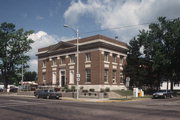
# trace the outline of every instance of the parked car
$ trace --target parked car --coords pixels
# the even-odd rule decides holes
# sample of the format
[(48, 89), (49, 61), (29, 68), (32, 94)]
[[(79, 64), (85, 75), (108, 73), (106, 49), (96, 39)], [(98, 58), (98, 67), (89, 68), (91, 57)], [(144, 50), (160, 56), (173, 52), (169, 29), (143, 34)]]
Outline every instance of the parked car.
[(0, 88), (0, 92), (3, 92), (3, 88)]
[(14, 93), (18, 92), (18, 88), (14, 87), (10, 88), (9, 92), (13, 92)]
[(38, 91), (34, 93), (37, 98), (44, 98), (49, 99), (53, 98), (58, 99), (63, 96), (62, 95), (62, 94), (57, 92), (53, 90), (38, 90)]
[(39, 92), (43, 91), (41, 90), (36, 90), (35, 92), (34, 90), (34, 95), (36, 98), (37, 94), (39, 94)]
[(164, 99), (168, 98), (172, 98), (174, 96), (174, 92), (173, 91), (169, 91), (168, 89), (168, 91), (164, 90), (159, 90), (161, 91), (158, 91), (153, 94), (153, 98), (164, 98)]

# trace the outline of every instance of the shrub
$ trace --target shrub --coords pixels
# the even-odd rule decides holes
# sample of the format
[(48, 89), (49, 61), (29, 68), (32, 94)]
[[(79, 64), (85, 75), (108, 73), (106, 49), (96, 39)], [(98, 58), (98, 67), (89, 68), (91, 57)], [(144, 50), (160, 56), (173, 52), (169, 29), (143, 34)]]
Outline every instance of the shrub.
[(88, 90), (91, 92), (95, 92), (95, 89), (92, 88)]
[(110, 92), (110, 88), (106, 87), (108, 88), (105, 88), (105, 92)]
[(81, 92), (83, 92), (87, 93), (88, 91), (89, 90), (84, 90)]
[(101, 88), (100, 91), (101, 92), (105, 92), (105, 90)]
[(74, 93), (76, 89), (75, 86), (71, 86), (72, 93), (73, 91)]
[(107, 93), (105, 91), (104, 96), (107, 96)]

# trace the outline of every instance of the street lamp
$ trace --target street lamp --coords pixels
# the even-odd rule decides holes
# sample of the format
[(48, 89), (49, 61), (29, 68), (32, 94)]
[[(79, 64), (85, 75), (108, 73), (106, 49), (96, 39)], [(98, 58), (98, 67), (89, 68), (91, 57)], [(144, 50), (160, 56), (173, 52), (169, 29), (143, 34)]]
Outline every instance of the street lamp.
[(21, 88), (22, 86), (21, 90), (23, 90), (24, 87), (23, 84), (24, 79), (23, 81), (24, 72), (23, 74), (24, 70), (23, 63), (22, 61), (22, 71), (21, 75), (22, 79), (21, 80)]
[(79, 66), (79, 44), (78, 46), (79, 38), (79, 30), (78, 29), (74, 29), (74, 28), (65, 24), (64, 23), (64, 27), (69, 28), (75, 32), (76, 33), (77, 45), (76, 44), (77, 48), (77, 52), (76, 53), (77, 59), (76, 63), (77, 61), (77, 66), (76, 79), (76, 84), (77, 86), (76, 85), (77, 89), (77, 96), (76, 96), (78, 100), (79, 96), (79, 83), (80, 79)]

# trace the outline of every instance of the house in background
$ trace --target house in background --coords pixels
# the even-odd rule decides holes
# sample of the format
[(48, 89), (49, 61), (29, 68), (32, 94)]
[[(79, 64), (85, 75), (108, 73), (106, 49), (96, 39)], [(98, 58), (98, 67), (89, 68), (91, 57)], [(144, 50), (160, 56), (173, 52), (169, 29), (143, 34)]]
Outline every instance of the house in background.
[[(123, 69), (123, 65), (126, 64), (126, 59), (128, 48), (127, 44), (111, 38), (104, 36), (100, 35), (91, 36), (86, 38), (79, 39), (79, 65), (80, 79), (79, 86), (85, 89), (94, 89), (99, 92), (102, 89), (109, 88), (110, 90), (125, 89), (126, 88), (123, 82), (124, 80)], [(71, 89), (71, 86), (76, 86), (76, 52), (77, 48), (76, 44), (76, 40), (69, 40), (71, 41), (62, 42), (62, 41), (54, 45), (52, 45), (42, 48), (38, 49), (38, 83), (40, 86), (63, 87), (67, 86)]]
[[(168, 90), (166, 89), (171, 90), (171, 81), (170, 83), (169, 81), (167, 86), (167, 81), (163, 81), (160, 86), (160, 89), (163, 90)], [(180, 90), (180, 82), (177, 82), (173, 84), (173, 90)]]

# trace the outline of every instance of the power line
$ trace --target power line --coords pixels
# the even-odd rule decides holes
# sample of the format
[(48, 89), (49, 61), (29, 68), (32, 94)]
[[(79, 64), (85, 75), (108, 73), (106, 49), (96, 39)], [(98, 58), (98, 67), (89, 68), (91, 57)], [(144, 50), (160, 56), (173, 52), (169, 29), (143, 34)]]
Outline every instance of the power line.
[[(120, 29), (127, 28), (140, 26), (149, 24), (154, 23), (160, 22), (156, 20), (157, 21), (151, 21), (153, 22), (139, 24), (133, 25), (122, 26), (114, 28), (103, 29), (94, 31), (85, 32), (79, 33), (82, 34), (87, 34), (96, 32), (109, 31), (107, 30)], [(173, 20), (179, 18), (178, 16), (177, 18), (171, 19), (166, 19), (169, 20)]]

